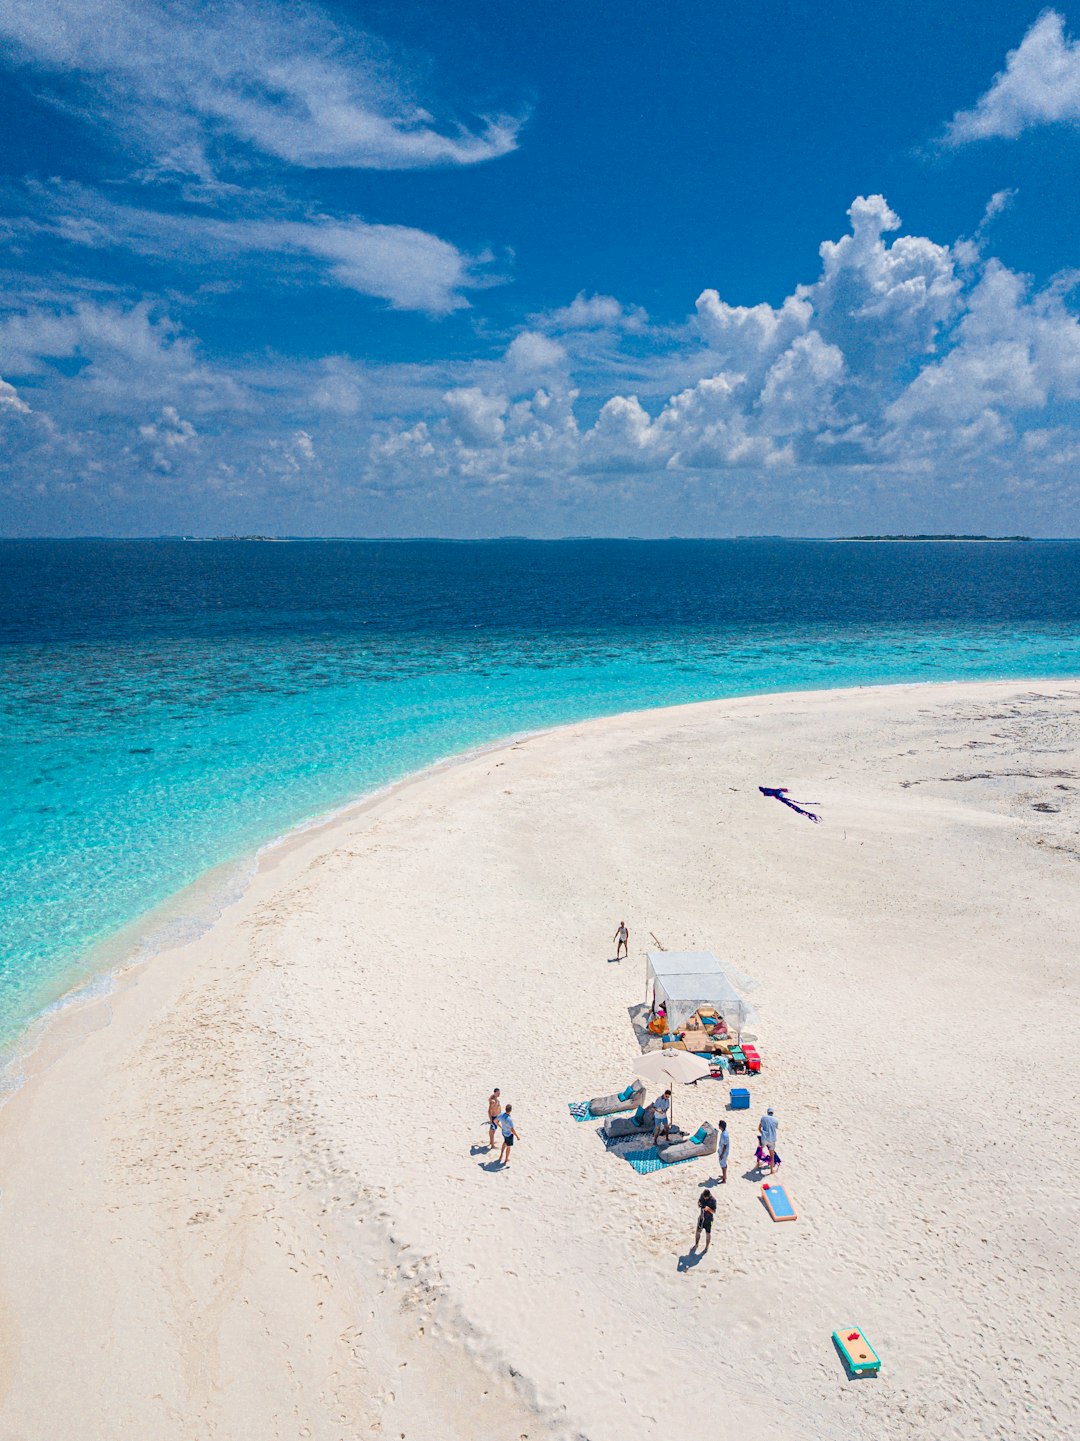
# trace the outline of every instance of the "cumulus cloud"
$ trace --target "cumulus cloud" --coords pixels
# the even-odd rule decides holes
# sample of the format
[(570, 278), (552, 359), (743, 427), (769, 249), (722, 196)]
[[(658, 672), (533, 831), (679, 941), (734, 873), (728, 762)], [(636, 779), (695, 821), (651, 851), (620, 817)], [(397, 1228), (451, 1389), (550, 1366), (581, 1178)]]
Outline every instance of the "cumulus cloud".
[(489, 394), (477, 387), (464, 387), (445, 394), (444, 400), (454, 435), (467, 446), (477, 448), (493, 446), (503, 439), (506, 432), (506, 414), (510, 403), (506, 396)]
[(525, 330), (519, 333), (508, 347), (506, 354), (507, 363), (516, 371), (527, 374), (559, 367), (565, 362), (568, 353), (561, 344), (537, 332)]
[[(536, 356), (561, 366), (559, 382), (531, 392), (533, 365), (518, 363), (544, 338), (531, 330), (514, 339), (501, 366), (445, 396), (446, 417), (412, 433), (412, 454), (443, 476), (479, 473), (526, 479), (530, 469), (596, 478), (745, 472), (765, 475), (819, 468), (926, 469), (938, 454), (993, 458), (1014, 452), (1023, 432), (1024, 415), (1080, 399), (1080, 328), (1060, 285), (1038, 293), (1000, 263), (967, 255), (962, 265), (953, 247), (901, 232), (900, 220), (881, 196), (858, 197), (849, 210), (851, 232), (821, 245), (821, 274), (776, 305), (736, 306), (707, 289), (697, 300), (696, 327), (708, 373), (653, 405), (631, 392), (605, 396), (591, 424), (579, 421), (571, 389), (575, 353)], [(654, 357), (655, 370), (694, 364), (683, 340), (677, 353)], [(584, 300), (577, 317), (615, 318), (614, 307), (585, 308)], [(1006, 197), (998, 196), (988, 209), (1001, 209)]]
[(599, 294), (588, 296), (581, 291), (568, 306), (560, 307), (537, 318), (537, 322), (544, 327), (559, 332), (586, 331), (603, 329), (640, 331), (648, 323), (647, 313), (639, 306), (625, 306), (615, 297)]
[(167, 6), (144, 0), (1, 0), (0, 29), (19, 58), (36, 73), (63, 77), (82, 99), (64, 94), (63, 105), (80, 107), (90, 119), (106, 121), (159, 171), (211, 179), (222, 151), (241, 146), (299, 167), (362, 167), (386, 170), (473, 164), (500, 156), (515, 148), (520, 120), (506, 115), (483, 116), (474, 124), (441, 124), (403, 87), (401, 58), (392, 67), (371, 37), (332, 21), (326, 12), (310, 4), (288, 5), (234, 0), (211, 8), (186, 0)]
[(1031, 294), (1024, 280), (996, 261), (991, 261), (971, 296), (969, 305), (957, 331), (956, 344), (942, 360), (924, 368), (887, 409), (891, 443), (946, 445), (960, 432), (968, 445), (976, 439), (988, 447), (1011, 438), (1015, 419), (1027, 412), (1042, 412), (1053, 402), (1068, 402), (1080, 399), (1080, 324), (1055, 293)]
[[(521, 506), (589, 497), (616, 526), (641, 528), (682, 497), (716, 494), (772, 497), (772, 504), (857, 504), (859, 495), (902, 493), (921, 509), (918, 524), (954, 528), (939, 506), (960, 484), (1014, 530), (1028, 523), (1008, 505), (1045, 506), (1060, 534), (1080, 497), (1075, 470), (1063, 461), (1080, 448), (1080, 328), (1068, 275), (1040, 288), (966, 241), (950, 245), (906, 232), (882, 196), (855, 200), (848, 233), (821, 244), (819, 273), (775, 304), (737, 305), (706, 289), (690, 324), (620, 331), (615, 309), (588, 298), (555, 328), (537, 316), (494, 354), (409, 365), (363, 365), (347, 356), (251, 358), (216, 367), (163, 307), (98, 299), (49, 300), (0, 314), (0, 371), (18, 386), (31, 379), (35, 414), (53, 413), (85, 468), (92, 458), (102, 474), (128, 463), (109, 446), (107, 418), (130, 416), (125, 435), (141, 434), (129, 461), (146, 466), (147, 447), (172, 488), (201, 486), (216, 496), (283, 493), (384, 506), (416, 504), (417, 521), (473, 504)], [(54, 462), (44, 452), (7, 463), (39, 477)]]
[(881, 195), (857, 198), (848, 210), (852, 232), (837, 241), (824, 241), (820, 248), (823, 265), (821, 278), (814, 285), (797, 288), (796, 297), (811, 304), (815, 326), (826, 340), (841, 347), (848, 365), (854, 371), (880, 371), (931, 351), (941, 328), (955, 316), (961, 286), (950, 247), (919, 236), (900, 235), (889, 245), (884, 236), (899, 229), (901, 222)]
[(946, 141), (954, 146), (990, 138), (1014, 138), (1031, 127), (1054, 123), (1080, 123), (1080, 43), (1066, 36), (1064, 16), (1053, 10), (1044, 11), (1027, 32), (1018, 48), (1008, 53), (1004, 70), (995, 77), (990, 87), (970, 110), (958, 112), (947, 128)]

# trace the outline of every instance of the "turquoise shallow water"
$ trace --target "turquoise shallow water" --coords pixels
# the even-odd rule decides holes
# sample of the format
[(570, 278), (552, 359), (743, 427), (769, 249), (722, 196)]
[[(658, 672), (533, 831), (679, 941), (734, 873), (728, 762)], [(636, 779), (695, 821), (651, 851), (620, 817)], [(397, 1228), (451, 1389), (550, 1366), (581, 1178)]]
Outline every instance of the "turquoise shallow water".
[[(290, 827), (441, 758), (526, 730), (632, 709), (750, 693), (905, 681), (1080, 675), (1080, 622), (1069, 610), (1080, 547), (1062, 550), (1040, 602), (1031, 605), (1031, 574), (977, 566), (951, 616), (939, 614), (942, 558), (879, 615), (860, 587), (883, 584), (872, 555), (855, 575), (828, 574), (844, 547), (820, 548), (808, 581), (784, 578), (803, 553), (761, 553), (753, 564), (730, 548), (688, 552), (618, 552), (605, 582), (594, 575), (611, 554), (585, 550), (550, 561), (551, 549), (501, 551), (477, 563), (475, 547), (436, 547), (386, 559), (312, 547), (224, 547), (211, 564), (203, 547), (92, 551), (20, 549), (9, 591), (24, 608), (0, 644), (0, 770), (6, 800), (0, 819), (0, 1038), (11, 1038), (28, 1017), (80, 977), (90, 948), (220, 863), (243, 855)], [(761, 594), (748, 615), (743, 591), (756, 575)], [(349, 594), (333, 589), (345, 572)]]

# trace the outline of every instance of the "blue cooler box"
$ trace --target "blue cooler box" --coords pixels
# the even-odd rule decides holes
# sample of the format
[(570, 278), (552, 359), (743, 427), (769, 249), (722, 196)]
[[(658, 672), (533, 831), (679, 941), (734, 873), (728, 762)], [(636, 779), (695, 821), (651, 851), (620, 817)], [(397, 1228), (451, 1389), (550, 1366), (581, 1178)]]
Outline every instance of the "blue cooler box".
[(741, 1088), (732, 1088), (730, 1092), (730, 1105), (732, 1110), (741, 1110), (750, 1108), (750, 1093), (748, 1089), (739, 1087)]

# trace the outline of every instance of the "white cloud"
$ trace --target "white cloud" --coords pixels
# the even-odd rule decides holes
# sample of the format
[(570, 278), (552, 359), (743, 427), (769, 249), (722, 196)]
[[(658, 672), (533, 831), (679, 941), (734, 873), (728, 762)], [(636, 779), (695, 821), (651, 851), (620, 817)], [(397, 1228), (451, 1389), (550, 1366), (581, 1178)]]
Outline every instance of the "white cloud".
[(489, 257), (468, 257), (451, 244), (427, 232), (411, 227), (368, 223), (356, 217), (335, 218), (317, 214), (296, 218), (218, 218), (200, 211), (160, 211), (116, 203), (84, 185), (30, 185), (25, 194), (32, 213), (25, 223), (31, 230), (49, 230), (74, 244), (96, 248), (119, 248), (178, 264), (204, 265), (228, 263), (232, 271), (241, 256), (275, 257), (280, 278), (294, 281), (305, 274), (388, 302), (394, 308), (441, 315), (468, 305), (462, 290), (491, 282), (479, 273)]
[(493, 446), (503, 439), (506, 432), (506, 414), (509, 407), (508, 398), (504, 395), (491, 395), (476, 387), (465, 387), (458, 390), (447, 392), (444, 399), (453, 432), (466, 446), (479, 448)]
[(798, 294), (787, 298), (779, 309), (763, 303), (748, 307), (729, 304), (721, 299), (716, 289), (706, 289), (696, 301), (697, 323), (701, 334), (708, 344), (729, 362), (744, 370), (759, 366), (784, 349), (796, 336), (805, 332), (813, 313), (812, 303)]
[(146, 440), (161, 444), (170, 449), (188, 445), (197, 440), (198, 434), (193, 424), (180, 416), (176, 407), (172, 405), (165, 405), (157, 420), (139, 427), (139, 433)]
[(1036, 19), (1018, 48), (1008, 53), (1005, 67), (971, 110), (958, 112), (947, 128), (946, 140), (954, 145), (990, 138), (1014, 138), (1033, 126), (1064, 122), (1080, 123), (1080, 42), (1066, 37), (1064, 16), (1053, 10), (1046, 10)]
[(30, 406), (22, 399), (14, 386), (0, 378), (0, 413), (15, 414), (30, 414)]
[(78, 300), (70, 304), (29, 307), (0, 316), (0, 368), (15, 376), (33, 375), (52, 381), (51, 391), (63, 405), (77, 409), (92, 408), (95, 413), (125, 414), (183, 391), (190, 404), (202, 410), (243, 407), (247, 400), (240, 386), (227, 374), (214, 373), (199, 360), (194, 342), (164, 311), (148, 302), (127, 306)]
[(887, 417), (892, 426), (948, 439), (955, 426), (981, 422), (992, 444), (1003, 438), (1006, 418), (1044, 409), (1048, 404), (1080, 399), (1080, 324), (1054, 293), (1030, 295), (1023, 280), (998, 262), (992, 260), (972, 293), (953, 348), (939, 363), (925, 367), (888, 408)]
[[(774, 305), (737, 306), (706, 290), (693, 324), (628, 331), (610, 323), (615, 308), (587, 306), (598, 326), (549, 328), (550, 317), (534, 317), (498, 356), (376, 366), (339, 354), (312, 357), (256, 356), (216, 365), (162, 307), (74, 295), (0, 312), (0, 372), (17, 384), (32, 376), (34, 416), (19, 425), (0, 467), (29, 478), (126, 474), (130, 488), (167, 474), (169, 494), (209, 495), (213, 504), (296, 495), (306, 504), (335, 503), (327, 528), (342, 529), (358, 497), (429, 532), (472, 506), (494, 506), (480, 528), (527, 529), (534, 505), (595, 504), (592, 524), (648, 530), (709, 494), (735, 496), (750, 510), (739, 529), (765, 522), (762, 495), (808, 533), (835, 523), (836, 506), (884, 505), (902, 494), (915, 524), (958, 528), (945, 498), (962, 494), (988, 527), (994, 506), (1008, 530), (1034, 528), (1024, 516), (1043, 513), (1051, 533), (1074, 528), (1080, 487), (1072, 461), (1080, 446), (1080, 329), (1067, 274), (1039, 289), (966, 241), (950, 246), (904, 232), (882, 197), (862, 197), (850, 207), (851, 233), (822, 245), (820, 274)], [(864, 509), (858, 524), (870, 529), (875, 513)], [(40, 418), (52, 416), (60, 432), (47, 432)]]
[(520, 373), (529, 374), (559, 367), (567, 360), (567, 352), (562, 345), (537, 332), (525, 330), (519, 333), (510, 344), (506, 353), (506, 361), (512, 369)]
[(515, 147), (520, 121), (506, 116), (485, 116), (473, 127), (456, 123), (442, 125), (403, 87), (401, 59), (391, 66), (369, 35), (334, 24), (325, 12), (309, 4), (247, 3), (237, 0), (210, 8), (185, 0), (167, 7), (145, 0), (0, 0), (0, 30), (26, 65), (44, 74), (61, 75), (82, 87), (86, 114), (109, 123), (161, 171), (212, 179), (218, 151), (240, 144), (296, 166), (392, 169), (472, 164), (505, 154)]
[(839, 348), (824, 341), (815, 330), (797, 338), (768, 370), (757, 404), (769, 434), (790, 434), (821, 426), (833, 418), (834, 399), (845, 372), (845, 357)]
[[(935, 454), (1009, 454), (1019, 443), (1025, 413), (1075, 399), (1080, 385), (1080, 329), (1058, 286), (1032, 295), (1022, 280), (997, 263), (969, 257), (962, 267), (950, 246), (900, 232), (900, 221), (880, 195), (854, 201), (849, 235), (821, 244), (822, 274), (777, 305), (735, 306), (708, 290), (698, 299), (697, 326), (712, 370), (655, 405), (630, 392), (604, 396), (592, 425), (577, 425), (567, 383), (578, 359), (574, 350), (555, 356), (564, 379), (543, 393), (563, 407), (564, 423), (552, 427), (534, 398), (512, 399), (527, 382), (531, 365), (518, 363), (541, 338), (531, 330), (517, 337), (501, 365), (477, 367), (483, 383), (461, 387), (446, 397), (449, 421), (426, 426), (422, 441), (433, 472), (524, 478), (528, 470), (592, 477), (660, 476), (738, 471), (772, 474), (801, 468), (878, 466), (884, 472), (932, 466)], [(684, 339), (654, 361), (657, 374), (692, 363)], [(607, 323), (617, 315), (613, 305), (576, 311)], [(1006, 202), (1000, 194), (988, 208), (992, 214)]]
[(582, 291), (568, 306), (558, 308), (537, 318), (538, 323), (549, 329), (559, 332), (567, 332), (579, 330), (620, 329), (639, 331), (647, 324), (648, 316), (642, 308), (625, 306), (613, 296), (595, 294), (587, 297)]
[(900, 235), (890, 246), (883, 236), (900, 228), (900, 221), (881, 195), (857, 198), (848, 211), (853, 231), (837, 241), (824, 241), (820, 248), (823, 264), (822, 276), (814, 285), (797, 287), (796, 296), (811, 305), (815, 326), (826, 340), (841, 347), (847, 364), (855, 372), (888, 369), (932, 350), (940, 328), (954, 318), (961, 286), (951, 250), (924, 237)]

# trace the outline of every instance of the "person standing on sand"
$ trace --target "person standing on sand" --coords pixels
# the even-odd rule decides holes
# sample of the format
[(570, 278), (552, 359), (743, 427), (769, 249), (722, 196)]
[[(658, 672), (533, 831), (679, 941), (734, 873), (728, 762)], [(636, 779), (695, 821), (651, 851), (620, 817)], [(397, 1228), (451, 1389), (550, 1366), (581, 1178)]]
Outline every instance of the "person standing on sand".
[(778, 1124), (772, 1108), (768, 1108), (767, 1114), (761, 1118), (759, 1125), (759, 1140), (761, 1145), (768, 1153), (768, 1168), (770, 1176), (774, 1172), (776, 1163), (776, 1155), (775, 1151), (778, 1129)]
[(489, 1150), (494, 1148), (498, 1119), (501, 1109), (500, 1090), (496, 1086), (489, 1097), (487, 1109), (488, 1113), (488, 1129), (489, 1137), (488, 1146)]
[(662, 1130), (667, 1138), (670, 1139), (670, 1120), (671, 1092), (669, 1088), (653, 1102), (655, 1125), (653, 1136), (653, 1145), (657, 1143)]
[(721, 1172), (721, 1178), (719, 1184), (726, 1184), (730, 1152), (731, 1138), (727, 1130), (727, 1122), (721, 1118), (718, 1123), (719, 1136), (717, 1157)]
[(616, 943), (616, 960), (620, 959), (624, 955), (628, 956), (628, 930), (624, 920), (621, 920), (613, 938)]
[(510, 1151), (518, 1137), (514, 1125), (511, 1115), (512, 1105), (507, 1104), (506, 1109), (497, 1117), (502, 1133), (502, 1146), (498, 1160), (501, 1165), (509, 1165)]
[(703, 1254), (708, 1251), (711, 1241), (711, 1229), (716, 1210), (716, 1201), (711, 1191), (707, 1188), (702, 1191), (698, 1201), (699, 1212), (693, 1248), (696, 1251), (703, 1229), (705, 1233), (705, 1244)]

